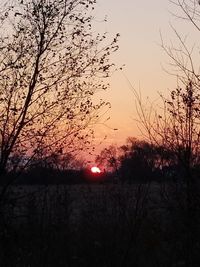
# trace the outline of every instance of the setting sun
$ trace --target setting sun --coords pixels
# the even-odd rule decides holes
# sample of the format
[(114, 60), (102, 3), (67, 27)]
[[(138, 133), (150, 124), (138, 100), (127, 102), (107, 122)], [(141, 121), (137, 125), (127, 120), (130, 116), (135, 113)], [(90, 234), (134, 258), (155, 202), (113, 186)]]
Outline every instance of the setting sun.
[(91, 172), (94, 173), (101, 173), (101, 170), (97, 167), (95, 166), (91, 168)]

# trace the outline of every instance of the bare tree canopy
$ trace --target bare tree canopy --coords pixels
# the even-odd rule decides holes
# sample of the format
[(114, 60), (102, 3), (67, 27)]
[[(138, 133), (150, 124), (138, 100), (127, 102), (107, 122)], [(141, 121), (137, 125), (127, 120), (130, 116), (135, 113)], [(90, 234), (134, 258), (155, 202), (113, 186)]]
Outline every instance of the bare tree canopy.
[[(151, 142), (167, 147), (175, 153), (181, 162), (185, 164), (187, 160), (191, 161), (186, 163), (191, 165), (196, 164), (199, 159), (200, 148), (199, 144), (200, 132), (200, 89), (199, 62), (196, 57), (197, 53), (194, 52), (194, 45), (191, 49), (189, 44), (187, 44), (186, 39), (178, 32), (174, 26), (171, 26), (176, 38), (176, 43), (168, 43), (164, 41), (163, 36), (161, 36), (161, 47), (167, 55), (170, 61), (168, 72), (176, 77), (177, 84), (174, 89), (169, 89), (169, 95), (165, 96), (160, 93), (160, 103), (157, 105), (143, 102), (141, 94), (132, 88), (136, 98), (136, 104), (139, 117), (139, 122), (142, 130), (146, 137), (151, 140)], [(200, 27), (199, 23), (200, 13), (200, 7), (197, 0), (172, 0), (171, 2), (175, 7), (176, 12), (173, 16), (190, 24), (200, 34)], [(195, 46), (195, 50), (199, 50), (197, 46)], [(198, 41), (199, 40), (193, 40), (193, 42)]]
[[(183, 27), (179, 30), (177, 30), (176, 26), (172, 24), (171, 27), (174, 34), (176, 42), (165, 42), (163, 37), (161, 34), (161, 45), (170, 60), (169, 68), (166, 70), (171, 74), (177, 77), (180, 81), (186, 85), (188, 84), (188, 80), (192, 80), (194, 84), (195, 83), (199, 84), (199, 77), (200, 73), (198, 56), (199, 58), (199, 50), (198, 37), (200, 33), (200, 20), (199, 22), (200, 14), (200, 6), (198, 0), (170, 0), (175, 10), (171, 12), (176, 22), (179, 21)], [(187, 24), (187, 31), (183, 26)], [(191, 35), (193, 39), (191, 41)]]
[[(194, 46), (191, 48), (176, 28), (172, 26), (174, 32), (177, 40), (176, 44), (172, 43), (168, 45), (161, 36), (161, 45), (164, 51), (170, 59), (170, 67), (168, 72), (176, 77), (178, 83), (176, 87), (171, 89), (168, 97), (160, 95), (161, 103), (158, 108), (151, 104), (149, 111), (144, 105), (140, 95), (133, 88), (137, 101), (137, 107), (139, 118), (147, 137), (154, 144), (162, 145), (174, 154), (171, 157), (175, 164), (179, 166), (180, 178), (178, 183), (173, 185), (180, 189), (176, 193), (176, 198), (180, 198), (180, 202), (177, 201), (178, 212), (184, 214), (182, 218), (186, 234), (183, 244), (185, 253), (184, 257), (184, 266), (191, 267), (198, 266), (197, 261), (196, 254), (198, 247), (194, 241), (198, 233), (200, 208), (199, 205), (199, 177), (200, 155), (200, 72), (198, 56), (199, 58), (199, 48)], [(174, 15), (175, 17), (191, 24), (193, 29), (197, 30), (197, 34), (200, 34), (200, 6), (198, 1), (194, 0), (173, 0), (172, 2), (177, 8)], [(191, 40), (198, 43), (198, 40)], [(197, 50), (195, 54), (194, 50)], [(176, 174), (176, 178), (179, 176)]]
[(103, 43), (107, 34), (94, 34), (92, 28), (93, 12), (96, 0), (19, 0), (7, 2), (1, 9), (0, 18), (0, 112), (0, 169), (2, 173), (14, 158), (20, 157), (24, 160), (27, 156), (32, 158), (59, 152), (74, 150), (77, 143), (80, 149), (89, 142), (87, 138), (92, 132), (84, 132), (86, 128), (98, 120), (98, 114), (101, 108), (110, 105), (102, 100), (94, 104), (93, 97), (96, 92), (107, 88), (104, 78), (108, 77), (114, 65), (109, 60), (110, 54), (118, 49), (117, 41), (118, 35), (108, 44)]

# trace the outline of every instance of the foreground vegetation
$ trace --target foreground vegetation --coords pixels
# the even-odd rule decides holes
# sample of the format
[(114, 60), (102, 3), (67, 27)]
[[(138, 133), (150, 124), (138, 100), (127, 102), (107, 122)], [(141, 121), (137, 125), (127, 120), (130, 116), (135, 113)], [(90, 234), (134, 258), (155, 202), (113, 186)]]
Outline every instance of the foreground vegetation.
[[(5, 196), (1, 202), (0, 239), (0, 266), (30, 266), (36, 267), (71, 266), (84, 267), (95, 266), (99, 267), (114, 266), (137, 266), (141, 267), (152, 266), (187, 266), (188, 248), (187, 186), (182, 177), (178, 166), (159, 171), (152, 168), (151, 174), (149, 168), (145, 171), (144, 167), (137, 171), (138, 179), (132, 169), (128, 169), (126, 164), (127, 175), (122, 178), (123, 168), (119, 168), (111, 174), (98, 177), (96, 181), (90, 179), (91, 173), (72, 170), (64, 171), (40, 167), (28, 171), (18, 178), (16, 183), (9, 187)], [(190, 259), (193, 267), (198, 267), (200, 262), (199, 252), (200, 228), (199, 185), (196, 172), (194, 172), (195, 187), (193, 187), (193, 196), (192, 225), (190, 229), (191, 244)], [(134, 158), (128, 158), (134, 167)], [(156, 179), (152, 178), (152, 174), (157, 174)], [(144, 150), (142, 154), (146, 158)]]
[[(152, 183), (150, 184), (104, 184), (34, 186), (13, 186), (10, 190), (10, 196), (4, 204), (7, 208), (1, 219), (1, 248), (0, 256), (1, 266), (45, 266), (49, 267), (54, 266), (140, 266), (185, 266), (185, 259), (187, 228), (185, 221), (185, 208), (180, 209), (182, 199), (177, 199), (182, 188), (175, 188), (173, 183), (165, 184)], [(194, 266), (199, 266), (199, 228), (192, 228), (195, 232), (192, 257)], [(199, 225), (199, 215), (194, 222), (194, 227)]]

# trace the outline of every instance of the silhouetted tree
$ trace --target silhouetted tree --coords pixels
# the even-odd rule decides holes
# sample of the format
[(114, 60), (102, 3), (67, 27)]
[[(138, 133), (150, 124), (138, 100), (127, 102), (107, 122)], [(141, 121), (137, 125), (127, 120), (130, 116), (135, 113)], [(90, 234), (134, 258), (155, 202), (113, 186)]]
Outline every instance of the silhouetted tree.
[(21, 160), (15, 165), (20, 166), (29, 164), (30, 160), (49, 156), (53, 154), (60, 154), (69, 153), (88, 145), (91, 136), (93, 136), (93, 132), (90, 128), (98, 119), (101, 108), (109, 107), (109, 103), (102, 100), (94, 104), (93, 97), (98, 90), (104, 90), (108, 87), (104, 82), (104, 78), (108, 77), (114, 64), (109, 61), (110, 54), (118, 49), (117, 40), (118, 34), (108, 45), (104, 44), (105, 34), (93, 35), (92, 24), (93, 17), (91, 12), (97, 0), (49, 0), (25, 0), (23, 1), (8, 1), (0, 11), (0, 52), (0, 115), (0, 176), (11, 168), (12, 159), (19, 155)]
[[(179, 47), (173, 45), (166, 45), (162, 37), (162, 47), (171, 60), (172, 69), (168, 71), (177, 77), (178, 81), (177, 87), (171, 91), (168, 97), (161, 96), (161, 101), (163, 105), (159, 104), (160, 108), (151, 106), (149, 111), (145, 108), (142, 102), (141, 96), (134, 90), (137, 100), (139, 117), (148, 137), (153, 144), (160, 145), (174, 153), (172, 157), (181, 174), (181, 180), (174, 185), (180, 189), (175, 191), (178, 202), (173, 204), (174, 206), (178, 205), (179, 210), (179, 214), (185, 212), (182, 218), (186, 233), (185, 244), (183, 245), (184, 253), (184, 266), (198, 266), (200, 262), (197, 255), (198, 245), (197, 237), (199, 233), (198, 227), (199, 223), (199, 195), (198, 191), (199, 185), (199, 174), (197, 170), (199, 165), (200, 147), (200, 89), (199, 66), (196, 62), (196, 54), (194, 52), (195, 48), (190, 49), (186, 42), (185, 38), (180, 35), (175, 28), (172, 27), (177, 38)], [(184, 0), (182, 1), (178, 0), (172, 1), (178, 9), (182, 12), (174, 15), (178, 17), (190, 22), (195, 29), (200, 32), (199, 22), (200, 8), (196, 1)], [(174, 172), (175, 176), (177, 176), (177, 172)]]
[(127, 138), (127, 144), (121, 147), (123, 153), (120, 159), (121, 164), (120, 167), (120, 172), (122, 177), (131, 181), (141, 181), (139, 182), (145, 181), (156, 180), (158, 171), (168, 164), (168, 158), (165, 156), (168, 154), (163, 155), (164, 149), (150, 143), (146, 141), (140, 140), (135, 139), (137, 138)]
[(115, 172), (116, 175), (118, 175), (118, 171), (120, 163), (119, 157), (120, 153), (119, 149), (120, 150), (117, 146), (111, 145), (107, 148), (104, 148), (96, 158), (96, 162), (99, 166), (107, 171), (110, 171)]

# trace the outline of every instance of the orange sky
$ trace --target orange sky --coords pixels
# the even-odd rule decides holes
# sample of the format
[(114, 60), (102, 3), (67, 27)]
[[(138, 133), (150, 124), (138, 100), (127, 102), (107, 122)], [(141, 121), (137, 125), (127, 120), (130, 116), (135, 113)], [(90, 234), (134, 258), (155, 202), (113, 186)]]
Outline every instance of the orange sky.
[[(144, 100), (148, 95), (152, 101), (158, 98), (158, 92), (167, 93), (169, 88), (174, 88), (176, 85), (176, 79), (163, 71), (162, 65), (166, 67), (169, 60), (160, 46), (160, 30), (166, 43), (176, 43), (176, 39), (170, 26), (170, 23), (174, 25), (180, 33), (191, 35), (191, 30), (186, 22), (178, 20), (170, 14), (170, 10), (176, 13), (180, 12), (167, 0), (142, 1), (134, 0), (128, 0), (124, 1), (118, 0), (98, 0), (95, 12), (97, 31), (107, 31), (110, 37), (119, 31), (120, 34), (119, 51), (113, 55), (112, 60), (119, 66), (125, 64), (123, 71), (116, 72), (110, 79), (111, 86), (109, 90), (101, 95), (107, 101), (111, 101), (112, 108), (107, 116), (112, 117), (106, 124), (112, 128), (118, 128), (118, 131), (114, 131), (102, 125), (97, 125), (96, 138), (97, 143), (102, 140), (104, 135), (107, 135), (107, 139), (103, 143), (102, 147), (111, 144), (123, 144), (128, 136), (134, 136), (142, 138), (134, 120), (137, 116), (135, 106), (135, 100), (129, 84), (125, 77), (127, 78), (137, 91), (140, 88)], [(107, 23), (101, 22), (105, 16), (107, 16)], [(100, 148), (97, 147), (97, 154)]]

